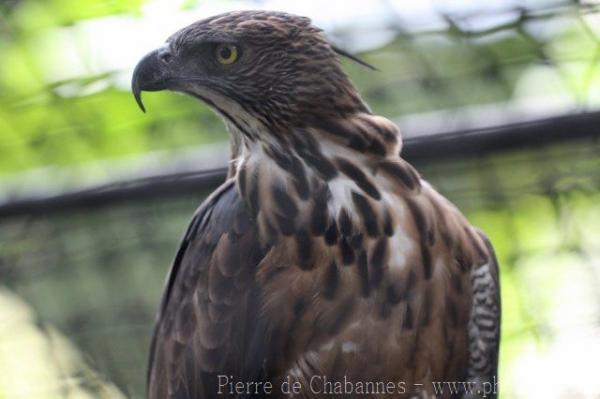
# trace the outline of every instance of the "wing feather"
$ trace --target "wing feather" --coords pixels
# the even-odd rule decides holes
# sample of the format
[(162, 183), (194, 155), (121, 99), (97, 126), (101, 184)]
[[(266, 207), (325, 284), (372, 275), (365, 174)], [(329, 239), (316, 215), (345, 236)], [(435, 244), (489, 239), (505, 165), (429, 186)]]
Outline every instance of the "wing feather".
[[(499, 269), (494, 250), (488, 238), (482, 232), (478, 231), (479, 236), (485, 245), (489, 260), (484, 264), (471, 269), (471, 278), (473, 299), (468, 327), (469, 351), (469, 359), (467, 373), (468, 380), (478, 383), (479, 391), (487, 393), (486, 397), (495, 399), (497, 395), (496, 390), (499, 346), (500, 342), (501, 307), (500, 292)], [(468, 398), (477, 398), (480, 396), (464, 396)]]
[(239, 195), (232, 180), (224, 184), (203, 203), (195, 214), (185, 234), (168, 277), (151, 343), (147, 380), (148, 397), (154, 399), (174, 398), (181, 399), (217, 397), (218, 377), (216, 373), (260, 381), (261, 365), (268, 337), (267, 323), (261, 320), (256, 286), (251, 274), (243, 271), (254, 269), (268, 250), (259, 244), (256, 226)]

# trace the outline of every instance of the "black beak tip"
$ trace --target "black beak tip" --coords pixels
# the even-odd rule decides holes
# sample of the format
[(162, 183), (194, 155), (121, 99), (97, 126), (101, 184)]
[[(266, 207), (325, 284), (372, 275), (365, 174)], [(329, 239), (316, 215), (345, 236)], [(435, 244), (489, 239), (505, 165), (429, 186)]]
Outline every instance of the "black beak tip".
[(142, 100), (141, 91), (138, 84), (134, 81), (132, 85), (132, 91), (137, 104), (142, 111), (142, 112), (146, 113), (146, 110)]

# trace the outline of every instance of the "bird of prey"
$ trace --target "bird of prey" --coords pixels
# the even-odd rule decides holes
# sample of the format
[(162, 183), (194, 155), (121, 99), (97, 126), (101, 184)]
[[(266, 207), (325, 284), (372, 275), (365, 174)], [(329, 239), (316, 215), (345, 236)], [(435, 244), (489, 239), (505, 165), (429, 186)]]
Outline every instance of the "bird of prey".
[(338, 55), (352, 56), (332, 46), (308, 18), (279, 12), (239, 11), (211, 17), (187, 26), (170, 37), (164, 46), (144, 56), (134, 71), (131, 88), (142, 110), (141, 92), (167, 89), (196, 97), (221, 116), (231, 136), (231, 160), (227, 180), (203, 202), (190, 222), (167, 279), (151, 343), (147, 381), (148, 398), (283, 397), (367, 396), (372, 397), (480, 397), (465, 384), (454, 391), (438, 384), (473, 382), (481, 391), (496, 383), (500, 319), (498, 267), (490, 242), (400, 156), (402, 141), (396, 124), (372, 113), (342, 69)]

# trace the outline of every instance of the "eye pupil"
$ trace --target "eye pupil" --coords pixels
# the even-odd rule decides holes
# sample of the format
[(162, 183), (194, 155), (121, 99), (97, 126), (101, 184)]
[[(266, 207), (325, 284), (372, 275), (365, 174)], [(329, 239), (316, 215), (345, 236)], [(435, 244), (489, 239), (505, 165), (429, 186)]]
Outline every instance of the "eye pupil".
[(231, 49), (228, 47), (226, 47), (221, 50), (221, 57), (224, 59), (228, 59), (231, 57), (232, 53)]
[(228, 65), (233, 63), (237, 60), (238, 56), (238, 51), (236, 46), (231, 44), (221, 44), (216, 48), (215, 55), (217, 59), (221, 64)]

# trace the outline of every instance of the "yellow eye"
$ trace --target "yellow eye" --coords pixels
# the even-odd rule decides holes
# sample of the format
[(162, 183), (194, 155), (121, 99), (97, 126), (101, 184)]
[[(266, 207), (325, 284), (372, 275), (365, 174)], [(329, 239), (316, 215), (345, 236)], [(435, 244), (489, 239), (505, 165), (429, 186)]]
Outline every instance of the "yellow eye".
[(233, 63), (237, 60), (238, 56), (238, 51), (236, 46), (231, 44), (219, 44), (216, 49), (216, 57), (219, 62), (224, 65), (228, 65)]

